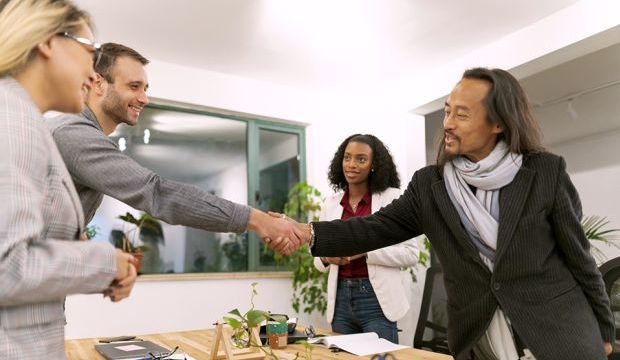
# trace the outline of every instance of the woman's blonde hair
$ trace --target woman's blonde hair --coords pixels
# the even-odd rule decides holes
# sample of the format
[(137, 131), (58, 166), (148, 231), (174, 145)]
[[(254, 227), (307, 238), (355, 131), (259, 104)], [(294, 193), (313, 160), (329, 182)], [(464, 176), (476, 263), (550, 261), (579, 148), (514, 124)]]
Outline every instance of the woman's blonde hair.
[(79, 9), (68, 0), (0, 0), (0, 76), (13, 75), (20, 72), (35, 56), (37, 46), (53, 35), (66, 32), (73, 33), (81, 26), (85, 24), (91, 26), (90, 18), (87, 13)]

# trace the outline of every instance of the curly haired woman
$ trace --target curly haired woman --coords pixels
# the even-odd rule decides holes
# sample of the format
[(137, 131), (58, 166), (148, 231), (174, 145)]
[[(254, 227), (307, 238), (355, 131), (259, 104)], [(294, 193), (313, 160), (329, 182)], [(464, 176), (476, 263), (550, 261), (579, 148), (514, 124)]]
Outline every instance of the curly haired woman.
[[(315, 267), (321, 271), (329, 271), (327, 319), (332, 325), (332, 330), (339, 333), (346, 334), (365, 332), (376, 332), (380, 337), (398, 344), (397, 321), (405, 315), (409, 308), (409, 303), (403, 286), (401, 268), (416, 265), (419, 251), (413, 239), (395, 245), (350, 257), (327, 257), (315, 258)], [(352, 217), (361, 217), (370, 215), (400, 196), (400, 180), (390, 152), (378, 138), (372, 135), (355, 134), (345, 139), (336, 152), (329, 167), (328, 180), (337, 193), (326, 199), (322, 207), (320, 220), (348, 219)]]

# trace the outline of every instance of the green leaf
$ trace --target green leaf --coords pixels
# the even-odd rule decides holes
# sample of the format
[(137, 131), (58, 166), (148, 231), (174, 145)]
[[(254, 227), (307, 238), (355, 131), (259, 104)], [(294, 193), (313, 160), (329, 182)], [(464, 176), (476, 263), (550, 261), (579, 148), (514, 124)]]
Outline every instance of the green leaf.
[(268, 314), (268, 320), (275, 321), (281, 323), (285, 323), (287, 322), (287, 318), (285, 316), (281, 315), (274, 315)]
[(258, 325), (263, 321), (267, 320), (269, 318), (270, 314), (264, 311), (258, 310), (249, 310), (246, 315), (247, 319), (247, 324), (249, 328), (252, 328)]
[(239, 320), (234, 318), (228, 317), (223, 317), (224, 322), (231, 326), (232, 328), (237, 329), (242, 328), (242, 322)]
[(238, 309), (235, 309), (228, 312), (230, 313), (228, 314), (232, 314), (237, 316), (241, 318), (243, 318), (243, 317), (239, 310)]
[(92, 225), (87, 226), (84, 231), (84, 232), (86, 236), (89, 240), (94, 238), (100, 230), (100, 228), (96, 225), (92, 224)]
[[(594, 215), (592, 216), (587, 216), (583, 218), (581, 224), (586, 238), (590, 241), (599, 241), (607, 245), (620, 249), (620, 245), (618, 241), (620, 238), (620, 229), (613, 228), (608, 230), (609, 220), (605, 217)], [(606, 255), (594, 246), (590, 246), (590, 250), (593, 256), (600, 262), (606, 261)]]
[(120, 219), (126, 222), (137, 225), (139, 224), (139, 222), (130, 212), (126, 212), (126, 214), (124, 215), (120, 215), (119, 218)]

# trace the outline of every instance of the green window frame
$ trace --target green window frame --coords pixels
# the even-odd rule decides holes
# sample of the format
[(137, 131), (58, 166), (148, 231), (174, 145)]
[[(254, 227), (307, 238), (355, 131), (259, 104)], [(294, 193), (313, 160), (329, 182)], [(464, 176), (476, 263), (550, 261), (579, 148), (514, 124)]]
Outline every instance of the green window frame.
[[(294, 135), (298, 138), (297, 152), (299, 161), (299, 181), (305, 181), (307, 177), (306, 170), (306, 149), (305, 126), (296, 124), (282, 122), (257, 115), (241, 114), (230, 111), (216, 110), (199, 107), (185, 106), (154, 100), (146, 107), (150, 108), (191, 114), (204, 115), (236, 121), (242, 121), (246, 123), (247, 135), (246, 139), (247, 159), (247, 205), (253, 207), (257, 207), (256, 194), (259, 188), (259, 181), (260, 131), (265, 130)], [(269, 271), (288, 271), (284, 267), (276, 265), (261, 265), (259, 259), (263, 250), (262, 241), (253, 231), (248, 233), (248, 267), (246, 272)]]

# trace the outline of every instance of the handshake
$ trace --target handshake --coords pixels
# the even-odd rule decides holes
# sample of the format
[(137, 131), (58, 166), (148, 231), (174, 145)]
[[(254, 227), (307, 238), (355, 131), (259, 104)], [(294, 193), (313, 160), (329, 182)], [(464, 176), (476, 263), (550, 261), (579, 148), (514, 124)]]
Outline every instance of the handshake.
[(135, 260), (133, 256), (118, 249), (115, 249), (117, 269), (115, 278), (108, 288), (103, 291), (104, 297), (109, 297), (111, 301), (116, 302), (128, 297), (130, 294), (137, 278), (137, 274), (135, 266), (134, 267)]
[[(287, 256), (305, 244), (309, 242), (311, 235), (310, 226), (307, 224), (301, 224), (283, 214), (269, 212), (268, 214), (256, 209), (251, 209), (250, 217), (247, 229), (256, 232), (259, 237), (264, 241), (267, 246), (276, 252)], [(111, 301), (117, 302), (129, 296), (135, 283), (137, 276), (133, 256), (116, 249), (116, 256), (117, 272), (114, 280), (110, 285), (103, 293), (105, 297), (109, 297)]]
[(310, 225), (306, 224), (302, 224), (282, 214), (271, 212), (267, 214), (257, 209), (252, 209), (248, 226), (248, 230), (254, 231), (264, 242), (267, 246), (276, 252), (287, 256), (305, 244), (309, 242), (311, 235)]

